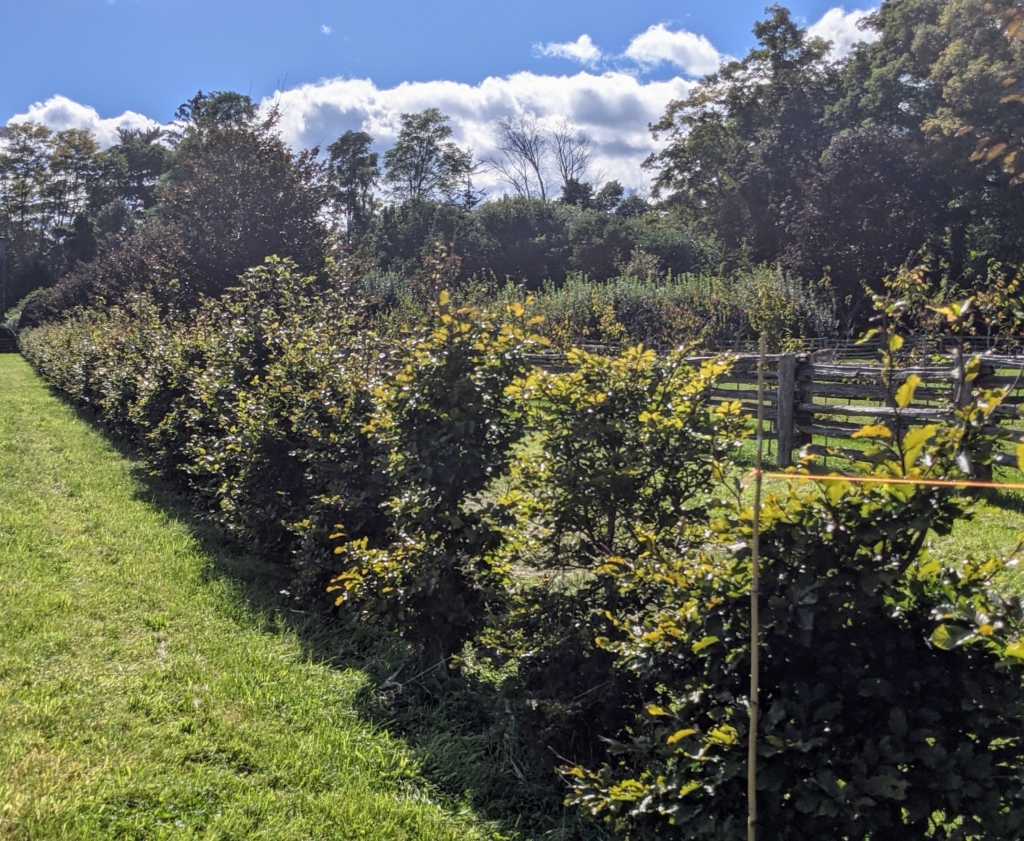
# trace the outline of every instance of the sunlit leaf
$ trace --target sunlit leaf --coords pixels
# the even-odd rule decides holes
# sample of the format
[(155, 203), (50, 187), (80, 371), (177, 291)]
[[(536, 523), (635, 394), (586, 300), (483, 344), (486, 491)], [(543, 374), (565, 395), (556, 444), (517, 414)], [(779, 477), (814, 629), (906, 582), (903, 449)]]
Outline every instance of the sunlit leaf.
[(1012, 643), (1005, 648), (1004, 653), (1007, 656), (1019, 659), (1024, 659), (1024, 639), (1022, 639)]
[(712, 740), (728, 745), (733, 744), (738, 741), (738, 735), (736, 729), (729, 725), (723, 725), (722, 727), (716, 728), (710, 731), (709, 735)]
[(892, 432), (888, 427), (883, 424), (874, 424), (870, 425), (866, 425), (851, 434), (851, 438), (857, 439), (862, 438), (885, 438), (890, 439), (893, 437)]
[(896, 392), (895, 399), (897, 406), (901, 409), (907, 408), (913, 400), (916, 389), (921, 382), (921, 378), (915, 374), (910, 374)]

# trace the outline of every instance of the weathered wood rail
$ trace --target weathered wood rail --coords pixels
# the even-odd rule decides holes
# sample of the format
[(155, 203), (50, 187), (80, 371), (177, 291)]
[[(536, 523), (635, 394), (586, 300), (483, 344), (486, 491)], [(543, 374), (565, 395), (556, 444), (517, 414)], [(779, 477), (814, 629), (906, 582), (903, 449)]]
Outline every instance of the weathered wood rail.
[[(1024, 392), (1023, 357), (984, 357), (977, 378), (969, 382), (963, 375), (963, 367), (954, 356), (940, 363), (890, 371), (890, 384), (885, 384), (881, 365), (856, 362), (816, 361), (813, 354), (779, 354), (766, 358), (765, 418), (770, 421), (771, 438), (775, 440), (778, 467), (791, 465), (793, 451), (804, 446), (821, 452), (829, 442), (846, 442), (866, 423), (892, 421), (898, 416), (913, 422), (950, 421), (956, 408), (965, 405), (974, 389), (1009, 388), (1008, 395), (992, 415), (1000, 428), (1009, 429), (1016, 440), (1024, 440)], [(732, 372), (713, 393), (715, 397), (740, 400), (745, 410), (754, 415), (757, 405), (757, 356), (738, 356)], [(899, 385), (911, 374), (921, 377), (912, 406), (897, 412), (894, 396)], [(1016, 456), (1008, 453), (998, 455), (999, 462), (1016, 465)]]

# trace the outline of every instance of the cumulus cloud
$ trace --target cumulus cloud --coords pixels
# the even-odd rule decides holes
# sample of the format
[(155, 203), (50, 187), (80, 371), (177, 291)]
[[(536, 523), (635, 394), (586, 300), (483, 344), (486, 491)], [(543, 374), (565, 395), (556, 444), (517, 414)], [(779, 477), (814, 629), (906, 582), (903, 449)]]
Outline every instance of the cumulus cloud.
[(602, 51), (595, 45), (589, 35), (583, 34), (575, 42), (535, 44), (534, 49), (535, 53), (541, 56), (561, 58), (571, 60), (589, 67), (594, 67), (603, 57)]
[(832, 53), (837, 58), (842, 58), (849, 54), (856, 42), (871, 42), (878, 38), (878, 33), (872, 30), (864, 31), (858, 28), (858, 23), (866, 16), (872, 13), (873, 9), (857, 10), (846, 13), (843, 7), (829, 9), (819, 20), (808, 27), (808, 34), (832, 42)]
[[(498, 118), (529, 115), (551, 125), (568, 118), (595, 142), (594, 176), (618, 180), (628, 187), (641, 187), (649, 180), (639, 166), (646, 156), (663, 147), (651, 138), (647, 123), (660, 119), (669, 101), (686, 97), (695, 83), (680, 77), (645, 82), (626, 72), (588, 73), (558, 76), (522, 72), (506, 77), (491, 77), (475, 85), (446, 81), (412, 82), (379, 89), (370, 79), (330, 79), (275, 93), (260, 104), (264, 109), (276, 104), (280, 112), (279, 130), (293, 149), (327, 146), (347, 130), (366, 131), (374, 137), (377, 152), (392, 147), (401, 125), (401, 115), (435, 107), (450, 117), (454, 140), (480, 159), (497, 154), (495, 128)], [(37, 121), (57, 130), (73, 127), (91, 129), (104, 147), (117, 142), (117, 128), (149, 128), (160, 124), (132, 111), (113, 118), (101, 118), (95, 109), (57, 95), (12, 118), (12, 122)], [(504, 194), (509, 187), (483, 172), (475, 182), (492, 195)]]
[[(694, 83), (678, 77), (667, 80), (643, 82), (629, 74), (617, 72), (555, 76), (521, 72), (505, 78), (488, 78), (476, 85), (445, 81), (405, 83), (383, 90), (367, 79), (332, 79), (277, 93), (263, 101), (264, 106), (275, 104), (280, 108), (280, 130), (293, 148), (324, 147), (347, 130), (365, 131), (373, 136), (380, 152), (392, 146), (401, 124), (401, 115), (435, 107), (450, 117), (455, 141), (481, 159), (497, 153), (494, 129), (498, 118), (528, 115), (553, 123), (566, 117), (594, 140), (596, 147), (594, 170), (608, 179), (617, 179), (627, 186), (639, 186), (647, 181), (639, 165), (646, 156), (662, 147), (652, 140), (647, 125), (660, 118), (670, 100), (686, 97)], [(508, 187), (482, 172), (476, 185), (499, 194)]]
[(13, 123), (30, 121), (44, 124), (56, 131), (72, 128), (88, 129), (94, 133), (100, 145), (105, 147), (117, 143), (117, 129), (146, 129), (158, 126), (158, 122), (135, 112), (127, 111), (119, 116), (110, 118), (102, 118), (94, 108), (74, 102), (66, 97), (57, 95), (41, 103), (37, 102), (30, 106), (27, 112), (13, 116), (9, 122)]
[(643, 67), (652, 67), (664, 62), (669, 62), (690, 75), (699, 76), (715, 72), (718, 68), (723, 58), (707, 38), (685, 30), (671, 31), (663, 24), (656, 24), (634, 38), (625, 51), (625, 56), (633, 60)]

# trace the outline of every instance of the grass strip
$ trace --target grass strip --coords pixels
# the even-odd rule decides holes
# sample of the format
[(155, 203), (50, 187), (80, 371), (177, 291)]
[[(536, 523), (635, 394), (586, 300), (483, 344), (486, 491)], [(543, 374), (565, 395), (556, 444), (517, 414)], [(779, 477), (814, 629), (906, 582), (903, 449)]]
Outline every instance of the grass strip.
[(254, 607), (225, 568), (238, 561), (209, 553), (187, 524), (151, 500), (135, 464), (54, 396), (19, 356), (0, 356), (0, 839), (467, 839), (492, 837), (493, 828), (466, 808), (436, 804), (411, 752), (399, 741), (375, 729), (356, 713), (356, 697), (368, 681), (365, 673), (317, 664), (281, 612)]

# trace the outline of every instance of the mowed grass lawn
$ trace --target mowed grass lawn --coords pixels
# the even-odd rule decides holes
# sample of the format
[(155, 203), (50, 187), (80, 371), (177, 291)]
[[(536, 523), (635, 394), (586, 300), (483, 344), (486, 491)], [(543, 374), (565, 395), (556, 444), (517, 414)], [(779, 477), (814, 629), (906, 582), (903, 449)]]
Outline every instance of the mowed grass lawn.
[(375, 729), (355, 712), (355, 698), (367, 676), (311, 662), (294, 630), (272, 609), (251, 606), (220, 560), (207, 553), (187, 525), (149, 501), (135, 465), (49, 391), (19, 356), (0, 356), (0, 839), (468, 839), (492, 837), (493, 828), (462, 807), (435, 804), (411, 754), (400, 742)]

